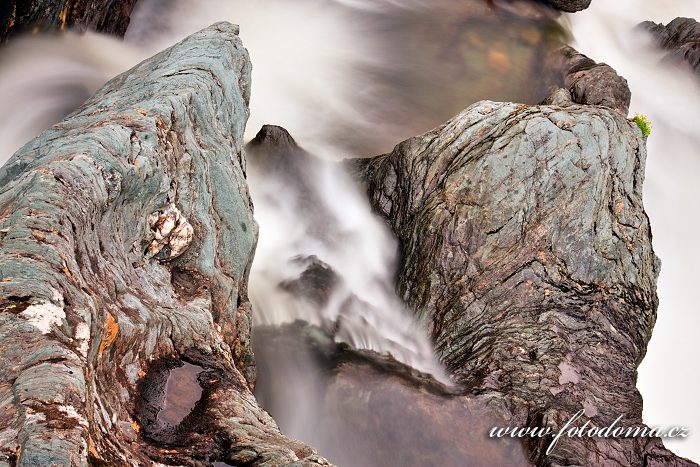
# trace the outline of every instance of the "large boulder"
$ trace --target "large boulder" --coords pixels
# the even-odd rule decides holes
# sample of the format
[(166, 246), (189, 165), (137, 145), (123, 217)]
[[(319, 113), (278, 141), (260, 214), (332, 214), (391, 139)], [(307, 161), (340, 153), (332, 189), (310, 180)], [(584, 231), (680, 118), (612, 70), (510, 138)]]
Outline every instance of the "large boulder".
[[(440, 356), (462, 386), (475, 393), (497, 392), (512, 405), (512, 425), (562, 427), (577, 411), (584, 410), (584, 418), (602, 428), (621, 416), (620, 424), (628, 427), (642, 424), (642, 399), (635, 387), (637, 368), (644, 355), (655, 322), (657, 305), (656, 286), (659, 264), (652, 250), (649, 222), (642, 205), (642, 190), (646, 152), (640, 130), (619, 113), (602, 107), (578, 106), (530, 106), (486, 101), (475, 104), (438, 129), (400, 143), (390, 155), (354, 162), (377, 212), (386, 218), (401, 242), (402, 266), (398, 281), (399, 294), (429, 326)], [(664, 450), (659, 438), (561, 438), (551, 454), (545, 453), (551, 439), (530, 439), (527, 446), (530, 459), (537, 465), (649, 465), (673, 458), (677, 465), (692, 465)]]
[(251, 308), (247, 294), (247, 281), (257, 235), (245, 178), (242, 139), (248, 112), (251, 64), (234, 25), (221, 22), (194, 35), (110, 81), (82, 107), (18, 151), (0, 172), (0, 465), (150, 465), (154, 462), (171, 465), (208, 466), (217, 461), (238, 465), (326, 464), (310, 447), (282, 436), (273, 420), (258, 406), (251, 390), (256, 380), (250, 338)]

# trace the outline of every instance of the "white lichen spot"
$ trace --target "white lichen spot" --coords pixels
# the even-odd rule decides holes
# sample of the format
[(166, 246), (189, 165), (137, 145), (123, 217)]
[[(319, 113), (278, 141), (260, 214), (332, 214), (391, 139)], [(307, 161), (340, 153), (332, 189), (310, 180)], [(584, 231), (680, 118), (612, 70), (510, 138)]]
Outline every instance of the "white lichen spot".
[(78, 421), (79, 425), (88, 426), (87, 420), (72, 406), (68, 405), (69, 406), (58, 406), (58, 410), (64, 414), (67, 418), (71, 418)]
[(194, 230), (190, 223), (174, 204), (171, 204), (164, 209), (154, 212), (148, 216), (148, 221), (153, 237), (148, 249), (148, 256), (153, 257), (157, 255), (167, 246), (169, 254), (164, 259), (172, 259), (178, 257), (185, 251), (192, 241), (194, 233)]
[(63, 307), (63, 297), (58, 290), (52, 289), (52, 297), (59, 305), (49, 302), (41, 301), (31, 305), (22, 312), (22, 316), (28, 319), (29, 323), (41, 331), (42, 334), (47, 334), (51, 332), (51, 327), (55, 325), (58, 326), (62, 324), (62, 320), (66, 317)]
[(35, 411), (29, 408), (25, 413), (25, 422), (28, 426), (33, 423), (40, 423), (46, 421), (46, 416), (44, 413)]
[(578, 384), (580, 380), (579, 375), (575, 368), (571, 364), (570, 358), (567, 355), (567, 359), (559, 364), (558, 367), (561, 373), (559, 379), (559, 384), (564, 385), (569, 383)]
[(78, 351), (86, 358), (89, 348), (90, 328), (86, 323), (80, 323), (76, 326), (75, 335), (75, 339), (79, 341)]
[(599, 414), (596, 406), (591, 402), (589, 400), (585, 400), (582, 405), (582, 406), (584, 410), (584, 414), (589, 418), (591, 418)]

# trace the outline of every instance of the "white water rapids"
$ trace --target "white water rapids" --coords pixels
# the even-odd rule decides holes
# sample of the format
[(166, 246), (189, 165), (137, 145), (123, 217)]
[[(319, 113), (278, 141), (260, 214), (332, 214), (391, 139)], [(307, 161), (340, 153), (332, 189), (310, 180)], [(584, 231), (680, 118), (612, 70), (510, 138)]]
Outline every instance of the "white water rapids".
[[(214, 0), (190, 1), (140, 0), (124, 42), (92, 33), (47, 38), (31, 37), (14, 41), (0, 50), (0, 159), (2, 164), (17, 148), (72, 110), (110, 78), (187, 35), (222, 19), (241, 25), (241, 35), (254, 63), (253, 92), (247, 137), (251, 139), (263, 124), (281, 124), (310, 152), (330, 159), (348, 156), (352, 151), (391, 150), (390, 145), (442, 121), (413, 121), (404, 128), (386, 122), (387, 115), (404, 113), (399, 105), (378, 106), (370, 112), (360, 104), (375, 100), (385, 90), (361, 71), (411, 73), (411, 66), (388, 57), (378, 35), (383, 26), (364, 21), (369, 11), (378, 14), (385, 8), (418, 8), (428, 0), (309, 0), (293, 2), (286, 0)], [(628, 80), (633, 95), (631, 109), (649, 116), (654, 126), (649, 145), (644, 204), (651, 218), (655, 250), (663, 262), (659, 283), (660, 313), (646, 359), (640, 368), (639, 387), (645, 400), (645, 423), (652, 425), (683, 425), (700, 430), (700, 404), (695, 391), (700, 385), (700, 374), (692, 370), (700, 355), (693, 338), (699, 324), (700, 287), (695, 286), (700, 255), (697, 239), (700, 228), (700, 151), (700, 94), (698, 81), (686, 70), (659, 61), (663, 54), (654, 48), (648, 35), (631, 31), (643, 19), (666, 22), (679, 15), (700, 18), (700, 0), (594, 0), (590, 9), (564, 18), (574, 34), (576, 48), (597, 61), (607, 62)], [(291, 267), (280, 269), (280, 258), (314, 254), (330, 265), (344, 278), (349, 289), (382, 313), (363, 317), (367, 327), (356, 326), (345, 339), (357, 347), (389, 352), (409, 364), (440, 375), (442, 371), (431, 350), (430, 340), (393, 294), (397, 244), (384, 225), (371, 214), (368, 203), (341, 174), (327, 171), (316, 178), (316, 188), (322, 195), (345, 242), (335, 246), (308, 236), (311, 226), (285, 206), (265, 201), (265, 196), (282, 188), (252, 178), (251, 184), (261, 235), (249, 285), (258, 323), (277, 323), (303, 317), (313, 322), (337, 316), (338, 307), (312, 311), (283, 306), (289, 300), (275, 285), (279, 280), (299, 273)], [(700, 461), (700, 444), (689, 439), (669, 444), (677, 453)], [(368, 150), (360, 139), (373, 140)], [(438, 87), (435, 98), (446, 92)]]

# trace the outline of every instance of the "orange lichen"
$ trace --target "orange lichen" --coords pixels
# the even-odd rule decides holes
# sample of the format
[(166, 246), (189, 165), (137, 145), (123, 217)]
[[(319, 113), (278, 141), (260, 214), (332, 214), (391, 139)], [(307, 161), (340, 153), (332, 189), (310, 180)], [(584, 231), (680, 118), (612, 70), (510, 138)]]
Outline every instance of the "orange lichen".
[(60, 30), (64, 30), (65, 27), (68, 14), (68, 8), (64, 7), (59, 14)]
[(116, 321), (112, 315), (108, 313), (108, 318), (104, 336), (100, 344), (99, 351), (100, 354), (106, 349), (110, 347), (115, 340), (117, 336), (119, 331), (119, 327)]
[(623, 202), (618, 202), (615, 206), (614, 211), (615, 215), (619, 215), (624, 209), (625, 205)]
[(135, 433), (140, 433), (141, 429), (141, 428), (137, 422), (132, 420), (131, 423), (132, 429), (133, 429)]

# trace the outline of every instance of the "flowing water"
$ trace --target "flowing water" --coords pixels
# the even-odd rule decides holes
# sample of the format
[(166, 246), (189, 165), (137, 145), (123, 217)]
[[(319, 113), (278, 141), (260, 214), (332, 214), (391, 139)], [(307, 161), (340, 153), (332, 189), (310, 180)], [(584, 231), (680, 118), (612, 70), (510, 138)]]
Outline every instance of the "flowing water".
[[(95, 34), (18, 39), (0, 51), (0, 96), (5, 110), (0, 117), (0, 163), (24, 143), (75, 108), (108, 79), (185, 36), (216, 21), (227, 20), (241, 25), (241, 35), (253, 62), (253, 90), (246, 138), (251, 139), (264, 123), (283, 125), (307, 151), (328, 160), (387, 152), (397, 142), (438, 125), (479, 99), (538, 103), (556, 78), (542, 73), (541, 61), (561, 37), (562, 29), (544, 13), (529, 21), (512, 14), (509, 1), (415, 0), (261, 0), (254, 2), (239, 0), (140, 0), (124, 42)], [(249, 283), (256, 324), (277, 324), (301, 318), (321, 326), (341, 319), (346, 323), (335, 337), (354, 346), (393, 354), (397, 359), (446, 379), (420, 323), (415, 322), (394, 294), (397, 246), (386, 226), (372, 215), (368, 204), (337, 164), (320, 161), (302, 175), (300, 184), (286, 184), (270, 174), (251, 170), (251, 188), (261, 235)], [(700, 376), (688, 371), (700, 355), (690, 343), (699, 296), (690, 265), (700, 264), (694, 241), (698, 230), (698, 186), (692, 177), (700, 172), (697, 150), (700, 131), (698, 84), (689, 74), (658, 63), (661, 57), (644, 34), (630, 33), (635, 24), (645, 19), (668, 20), (677, 15), (700, 17), (696, 0), (594, 0), (591, 9), (561, 21), (572, 30), (581, 51), (616, 68), (630, 83), (633, 95), (632, 109), (649, 115), (656, 126), (649, 142), (645, 203), (651, 217), (655, 249), (664, 262), (659, 287), (661, 302), (660, 316), (646, 361), (640, 371), (640, 387), (646, 399), (645, 418), (648, 423), (700, 425), (700, 407), (691, 390), (700, 384)], [(334, 270), (343, 284), (326, 304), (314, 306), (294, 298), (280, 284), (298, 279), (312, 256)], [(298, 404), (286, 404), (285, 414), (273, 413), (286, 433), (305, 439), (313, 422), (300, 417), (314, 402), (316, 386), (299, 393)], [(304, 185), (310, 186), (316, 208), (324, 211), (324, 220), (297, 215)], [(673, 446), (678, 452), (700, 458), (687, 442)], [(308, 362), (296, 362), (297, 370), (315, 374)], [(343, 307), (350, 296), (356, 298), (354, 308)], [(494, 14), (494, 3), (504, 10)]]

